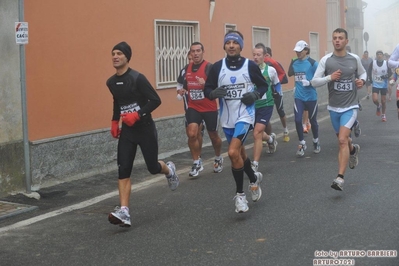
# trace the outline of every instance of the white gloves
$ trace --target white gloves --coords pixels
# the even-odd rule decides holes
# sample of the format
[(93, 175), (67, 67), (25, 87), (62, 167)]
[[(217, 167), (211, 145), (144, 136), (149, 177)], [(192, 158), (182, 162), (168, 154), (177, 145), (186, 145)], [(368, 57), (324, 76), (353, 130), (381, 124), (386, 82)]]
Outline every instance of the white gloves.
[(390, 85), (393, 85), (395, 82), (392, 78), (389, 82)]
[(309, 81), (305, 79), (301, 80), (303, 86), (310, 86), (311, 85), (310, 81)]

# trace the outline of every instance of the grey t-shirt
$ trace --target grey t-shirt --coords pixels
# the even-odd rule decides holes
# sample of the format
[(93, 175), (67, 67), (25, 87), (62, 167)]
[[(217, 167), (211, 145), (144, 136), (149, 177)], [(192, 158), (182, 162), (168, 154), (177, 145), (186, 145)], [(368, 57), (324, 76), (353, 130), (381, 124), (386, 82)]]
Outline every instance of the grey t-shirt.
[[(323, 85), (328, 82), (329, 98), (328, 110), (339, 112), (343, 112), (350, 109), (358, 108), (357, 88), (355, 83), (356, 77), (365, 81), (367, 79), (367, 75), (366, 71), (362, 65), (360, 59), (356, 54), (348, 53), (342, 57), (337, 56), (331, 53), (323, 57), (320, 61), (314, 77), (311, 82), (313, 86), (318, 87)], [(331, 81), (330, 75), (339, 69), (342, 71), (340, 80)]]

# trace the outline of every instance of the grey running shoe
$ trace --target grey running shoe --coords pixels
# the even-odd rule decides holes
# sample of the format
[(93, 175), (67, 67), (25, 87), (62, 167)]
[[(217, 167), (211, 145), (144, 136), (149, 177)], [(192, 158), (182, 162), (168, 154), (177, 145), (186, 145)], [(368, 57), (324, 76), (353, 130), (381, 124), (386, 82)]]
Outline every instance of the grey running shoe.
[(249, 191), (251, 194), (253, 202), (257, 202), (261, 197), (262, 195), (262, 191), (260, 186), (261, 180), (262, 182), (263, 177), (262, 173), (258, 172), (255, 172), (255, 177), (256, 175), (257, 179), (255, 183), (250, 183), (249, 187)]
[(276, 135), (275, 133), (271, 133), (270, 137), (274, 140), (273, 141), (272, 143), (268, 143), (269, 151), (269, 153), (274, 153), (276, 150), (276, 148), (278, 144), (276, 140)]
[(169, 188), (173, 191), (176, 190), (179, 185), (179, 178), (177, 174), (176, 173), (176, 169), (174, 163), (170, 161), (169, 160), (166, 164), (171, 172), (172, 175), (169, 177), (167, 177), (168, 184)]
[(118, 225), (122, 227), (129, 227), (131, 226), (131, 222), (129, 213), (123, 210), (118, 206), (116, 206), (113, 212), (109, 213), (108, 218), (109, 222), (112, 224)]
[(331, 187), (336, 190), (342, 191), (343, 189), (344, 179), (340, 177), (338, 177), (334, 179), (332, 184)]
[(252, 169), (255, 173), (258, 172), (258, 164), (256, 164), (253, 162), (251, 162), (251, 167)]
[(350, 169), (354, 169), (358, 164), (358, 154), (360, 150), (360, 146), (357, 144), (353, 144), (353, 145), (356, 150), (354, 154), (350, 154), (349, 163), (349, 167)]
[(304, 155), (304, 153), (307, 148), (306, 144), (300, 144), (298, 147), (298, 149), (296, 153), (297, 157), (303, 157)]
[(238, 213), (242, 213), (247, 212), (249, 208), (248, 207), (245, 193), (237, 193), (235, 197), (234, 196), (236, 210), (234, 210)]
[(320, 153), (321, 149), (320, 143), (318, 142), (314, 143), (313, 142), (314, 152), (316, 154)]
[[(214, 164), (214, 171), (215, 173), (219, 173), (222, 172), (223, 168), (223, 157), (220, 157), (220, 159), (216, 159), (215, 157)], [(201, 164), (202, 166), (202, 163)]]
[(191, 171), (189, 172), (189, 176), (195, 177), (199, 175), (200, 171), (202, 171), (204, 169), (202, 164), (202, 160), (198, 160), (200, 161), (197, 163), (193, 163)]
[(354, 127), (354, 133), (355, 137), (359, 137), (361, 134), (361, 130), (359, 121), (356, 120)]

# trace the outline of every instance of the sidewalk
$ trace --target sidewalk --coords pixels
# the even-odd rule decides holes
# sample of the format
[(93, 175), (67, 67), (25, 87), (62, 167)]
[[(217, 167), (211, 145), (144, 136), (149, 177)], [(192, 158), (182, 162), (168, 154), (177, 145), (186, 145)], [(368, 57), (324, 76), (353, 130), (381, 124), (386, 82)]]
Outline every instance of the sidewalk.
[(0, 220), (2, 220), (12, 216), (18, 215), (23, 213), (32, 211), (38, 208), (37, 206), (33, 206), (21, 204), (13, 203), (4, 201), (0, 201)]

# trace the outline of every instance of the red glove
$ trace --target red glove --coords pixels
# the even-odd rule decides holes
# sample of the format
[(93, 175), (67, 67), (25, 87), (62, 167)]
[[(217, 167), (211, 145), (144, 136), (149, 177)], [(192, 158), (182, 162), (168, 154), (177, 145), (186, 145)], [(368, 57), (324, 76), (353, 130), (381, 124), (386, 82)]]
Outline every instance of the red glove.
[(135, 112), (131, 113), (127, 113), (121, 114), (122, 120), (125, 124), (129, 126), (133, 126), (136, 122), (140, 120), (140, 116), (139, 116), (138, 112)]
[(121, 130), (120, 131), (119, 125), (119, 121), (117, 120), (112, 120), (111, 129), (111, 135), (115, 138), (119, 138)]

